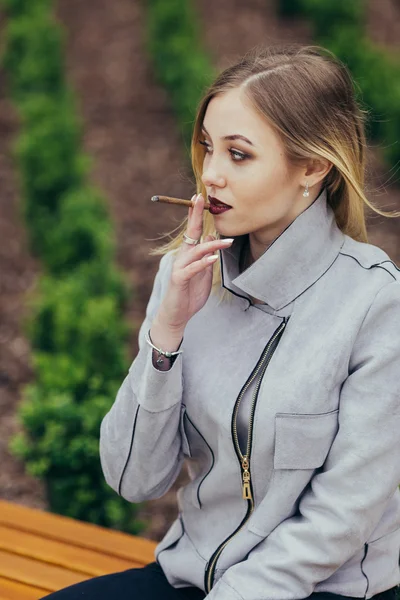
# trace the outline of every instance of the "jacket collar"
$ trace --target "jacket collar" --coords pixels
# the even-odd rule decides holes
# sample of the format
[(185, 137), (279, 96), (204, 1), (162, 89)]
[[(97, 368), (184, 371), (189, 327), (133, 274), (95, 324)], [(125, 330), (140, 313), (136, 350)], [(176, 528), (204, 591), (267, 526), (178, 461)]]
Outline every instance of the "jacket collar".
[(259, 258), (243, 272), (239, 274), (239, 260), (241, 249), (247, 240), (248, 234), (236, 237), (230, 248), (220, 250), (222, 286), (236, 295), (261, 299), (274, 310), (279, 310), (285, 307), (312, 285), (327, 271), (336, 259), (345, 239), (344, 235), (336, 224), (334, 213), (327, 201), (327, 193), (324, 187), (315, 201), (306, 209), (279, 235)]

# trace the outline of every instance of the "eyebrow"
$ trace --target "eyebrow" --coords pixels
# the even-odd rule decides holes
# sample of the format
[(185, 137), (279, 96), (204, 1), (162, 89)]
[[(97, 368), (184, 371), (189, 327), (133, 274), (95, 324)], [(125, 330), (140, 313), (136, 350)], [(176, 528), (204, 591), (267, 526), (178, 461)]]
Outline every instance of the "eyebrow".
[[(230, 135), (221, 137), (222, 140), (235, 140), (240, 139), (252, 146), (254, 146), (254, 145), (249, 139), (244, 136), (240, 134), (234, 134)], [(203, 124), (202, 129), (209, 137), (211, 137), (206, 129)]]

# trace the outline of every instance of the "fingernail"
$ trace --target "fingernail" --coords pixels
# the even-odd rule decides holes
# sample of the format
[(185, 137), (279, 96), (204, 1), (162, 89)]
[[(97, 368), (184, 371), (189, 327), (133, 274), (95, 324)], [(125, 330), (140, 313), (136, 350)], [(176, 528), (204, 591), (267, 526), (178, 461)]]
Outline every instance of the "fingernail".
[(233, 242), (235, 240), (232, 238), (227, 238), (223, 240), (220, 241), (225, 244), (229, 244)]

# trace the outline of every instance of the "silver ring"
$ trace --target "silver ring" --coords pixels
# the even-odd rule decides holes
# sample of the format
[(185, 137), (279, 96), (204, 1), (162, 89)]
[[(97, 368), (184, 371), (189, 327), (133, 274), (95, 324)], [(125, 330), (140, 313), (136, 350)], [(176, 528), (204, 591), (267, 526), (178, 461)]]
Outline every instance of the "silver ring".
[(200, 240), (196, 240), (192, 238), (191, 238), (184, 233), (183, 236), (184, 240), (187, 244), (194, 245), (198, 244)]

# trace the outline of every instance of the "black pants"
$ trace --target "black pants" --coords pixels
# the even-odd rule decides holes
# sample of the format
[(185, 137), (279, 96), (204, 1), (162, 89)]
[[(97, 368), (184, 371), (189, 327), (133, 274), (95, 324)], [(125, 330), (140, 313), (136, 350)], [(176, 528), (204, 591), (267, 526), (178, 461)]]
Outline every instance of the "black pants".
[[(161, 568), (158, 563), (154, 562), (144, 567), (132, 569), (118, 573), (94, 578), (68, 587), (46, 596), (46, 600), (179, 600), (201, 600), (205, 598), (205, 593), (197, 587), (174, 588), (168, 582)], [(355, 600), (354, 598), (328, 593), (315, 593), (308, 597), (313, 600)], [(372, 597), (376, 600), (396, 600), (396, 587)]]

